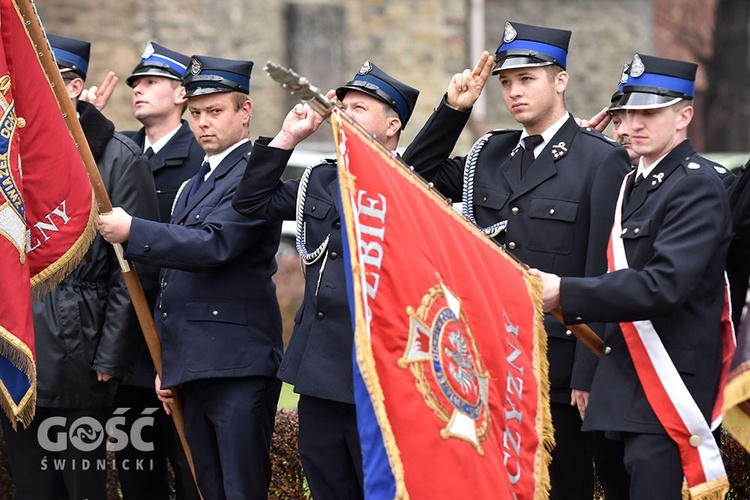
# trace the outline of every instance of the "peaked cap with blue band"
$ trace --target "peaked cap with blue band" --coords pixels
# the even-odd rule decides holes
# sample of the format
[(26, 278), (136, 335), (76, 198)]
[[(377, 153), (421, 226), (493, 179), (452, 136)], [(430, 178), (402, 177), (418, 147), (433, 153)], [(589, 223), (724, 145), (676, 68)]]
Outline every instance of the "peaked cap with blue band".
[(159, 76), (181, 81), (185, 73), (190, 62), (190, 57), (171, 50), (152, 41), (147, 42), (147, 43), (138, 65), (134, 68), (132, 73), (127, 79), (127, 84), (132, 87), (134, 82), (138, 77), (148, 75)]
[(90, 42), (49, 34), (47, 38), (49, 42), (61, 73), (75, 72), (84, 80), (86, 79), (90, 56)]
[(497, 74), (502, 70), (507, 69), (542, 66), (555, 64), (566, 70), (567, 50), (572, 31), (528, 25), (509, 21), (505, 25), (503, 38), (495, 54), (495, 62), (492, 69), (492, 74)]
[(616, 106), (622, 109), (646, 109), (666, 107), (684, 99), (692, 100), (694, 96), (694, 82), (698, 64), (688, 62), (645, 55), (635, 54), (630, 66), (627, 82), (622, 88), (623, 94)]
[(246, 94), (250, 93), (250, 81), (253, 65), (252, 61), (233, 60), (199, 55), (193, 55), (183, 78), (183, 84), (186, 89), (185, 97), (191, 97), (215, 93), (236, 91)]
[(384, 102), (393, 108), (399, 116), (403, 130), (414, 109), (420, 91), (401, 82), (400, 82), (383, 71), (369, 61), (365, 61), (358, 72), (351, 81), (336, 89), (337, 98), (341, 101), (349, 90), (353, 90), (367, 94)]

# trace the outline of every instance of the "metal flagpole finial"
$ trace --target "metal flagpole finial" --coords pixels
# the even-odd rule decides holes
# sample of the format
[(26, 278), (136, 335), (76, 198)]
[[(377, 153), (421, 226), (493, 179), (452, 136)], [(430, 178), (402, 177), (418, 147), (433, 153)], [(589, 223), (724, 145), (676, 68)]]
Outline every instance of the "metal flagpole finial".
[(304, 101), (306, 101), (320, 114), (325, 117), (330, 115), (333, 105), (319, 89), (311, 84), (306, 78), (299, 75), (292, 70), (272, 62), (268, 61), (264, 69), (272, 79), (280, 84), (284, 88), (288, 89), (292, 95)]

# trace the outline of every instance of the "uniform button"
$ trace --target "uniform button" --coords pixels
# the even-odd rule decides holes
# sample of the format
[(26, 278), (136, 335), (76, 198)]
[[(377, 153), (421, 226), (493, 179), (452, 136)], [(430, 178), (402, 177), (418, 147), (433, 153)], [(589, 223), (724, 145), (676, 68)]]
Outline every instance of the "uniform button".
[(572, 331), (568, 329), (565, 333), (568, 337), (572, 336)]
[(508, 245), (507, 245), (510, 250), (514, 250), (516, 247), (516, 243), (514, 242), (509, 242)]
[(211, 314), (213, 315), (211, 316), (217, 317), (219, 314), (218, 310), (213, 310)]
[(311, 213), (312, 212), (316, 211), (316, 205), (312, 205), (310, 211), (311, 209)]
[(693, 447), (695, 448), (699, 447), (702, 443), (702, 438), (698, 435), (692, 435), (689, 439), (689, 444)]
[(148, 245), (144, 245), (143, 248), (143, 252), (145, 253), (150, 251), (150, 246)]
[(577, 321), (581, 321), (584, 319), (580, 316), (577, 316), (576, 319)]
[(554, 215), (555, 211), (554, 207), (553, 209), (552, 207), (549, 211), (550, 216), (551, 215)]
[(162, 314), (162, 320), (166, 320), (168, 315), (166, 314), (168, 313), (164, 312)]
[(167, 283), (166, 281), (162, 281), (161, 286), (162, 289), (165, 289), (167, 287)]
[(317, 319), (321, 320), (324, 319), (325, 315), (322, 311), (318, 311), (316, 315)]
[(612, 350), (610, 346), (606, 346), (603, 351), (604, 354), (608, 356), (609, 355), (611, 354)]
[(634, 230), (634, 234), (639, 234), (640, 230), (639, 228), (635, 228)]
[(485, 202), (487, 201), (487, 197), (485, 195), (483, 198), (484, 203)]
[(338, 221), (334, 223), (333, 226), (335, 229), (339, 229), (341, 228), (341, 224), (340, 221)]
[(332, 260), (335, 260), (339, 257), (338, 256), (337, 252), (334, 251), (329, 254), (329, 255)]
[(623, 228), (621, 232), (621, 235), (625, 235), (627, 233), (628, 229), (629, 228)]
[(519, 213), (519, 209), (518, 207), (514, 207), (511, 209), (511, 213), (514, 215), (517, 215)]
[(196, 214), (195, 219), (198, 220), (200, 219), (200, 214)]

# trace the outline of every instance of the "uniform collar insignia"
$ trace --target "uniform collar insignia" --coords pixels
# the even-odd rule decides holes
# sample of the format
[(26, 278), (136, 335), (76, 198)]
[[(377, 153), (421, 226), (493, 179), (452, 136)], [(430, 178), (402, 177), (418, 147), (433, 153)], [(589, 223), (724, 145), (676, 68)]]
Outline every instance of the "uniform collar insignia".
[(560, 141), (557, 145), (552, 146), (551, 150), (554, 160), (558, 160), (566, 155), (568, 151), (567, 145), (564, 141)]
[(516, 146), (511, 152), (509, 156), (511, 157), (509, 158), (513, 158), (521, 148), (521, 144), (520, 143), (516, 145)]

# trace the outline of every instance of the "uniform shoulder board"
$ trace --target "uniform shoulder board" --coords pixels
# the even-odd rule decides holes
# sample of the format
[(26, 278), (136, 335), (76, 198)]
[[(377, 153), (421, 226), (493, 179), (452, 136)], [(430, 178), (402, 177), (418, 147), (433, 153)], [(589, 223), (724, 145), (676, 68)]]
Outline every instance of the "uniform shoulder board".
[(590, 136), (595, 137), (600, 140), (602, 140), (610, 144), (615, 145), (619, 144), (615, 140), (608, 136), (598, 131), (591, 127), (581, 127), (581, 131), (586, 134)]
[(521, 133), (521, 130), (513, 129), (493, 129), (486, 133), (492, 135), (496, 135), (514, 133)]

